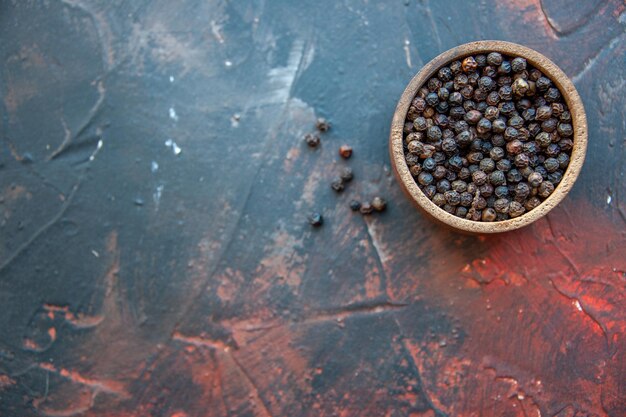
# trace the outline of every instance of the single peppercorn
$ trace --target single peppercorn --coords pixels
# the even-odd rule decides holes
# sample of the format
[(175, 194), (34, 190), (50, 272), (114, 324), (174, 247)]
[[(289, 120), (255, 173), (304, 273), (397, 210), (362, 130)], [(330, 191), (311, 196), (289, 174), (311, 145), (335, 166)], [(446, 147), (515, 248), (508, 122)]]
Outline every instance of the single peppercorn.
[(344, 182), (348, 182), (352, 180), (353, 178), (353, 172), (351, 168), (349, 167), (345, 167), (341, 169), (340, 177)]
[(366, 215), (367, 215), (371, 214), (374, 210), (373, 206), (370, 203), (366, 202), (364, 204), (363, 202), (359, 210), (361, 214)]
[(492, 185), (497, 186), (498, 186), (502, 185), (506, 183), (506, 178), (505, 174), (501, 171), (493, 171), (489, 176), (489, 181)]
[(550, 103), (554, 102), (560, 99), (561, 95), (558, 89), (553, 87), (549, 88), (548, 89), (544, 95), (544, 98)]
[(424, 194), (430, 199), (434, 198), (433, 197), (437, 192), (436, 188), (433, 184), (426, 186), (423, 189)]
[(305, 135), (305, 141), (308, 146), (313, 148), (317, 147), (320, 143), (320, 138), (317, 134), (313, 134), (312, 133)]
[(434, 180), (433, 175), (427, 172), (421, 172), (418, 176), (418, 182), (422, 185), (427, 186), (425, 185), (430, 185), (433, 181)]
[(322, 118), (318, 118), (316, 122), (316, 128), (321, 132), (325, 132), (329, 130), (331, 126), (329, 122), (326, 119)]
[(357, 200), (351, 200), (349, 204), (350, 209), (353, 211), (358, 211), (361, 207), (361, 203)]
[(569, 137), (573, 135), (573, 129), (571, 124), (565, 123), (559, 123), (557, 127), (557, 132), (560, 136), (565, 137)]
[(518, 73), (522, 72), (526, 69), (527, 65), (526, 59), (519, 57), (515, 57), (511, 62), (511, 68), (513, 72)]
[(473, 72), (477, 69), (478, 65), (474, 57), (469, 57), (465, 58), (462, 62), (462, 70), (467, 73)]
[(487, 55), (487, 62), (489, 65), (496, 66), (496, 67), (502, 64), (503, 60), (503, 55), (497, 52), (492, 52)]
[(460, 194), (456, 191), (452, 190), (444, 192), (444, 196), (445, 198), (447, 203), (451, 205), (455, 206), (460, 204)]
[(323, 217), (320, 213), (316, 212), (313, 212), (315, 213), (311, 213), (308, 217), (308, 220), (311, 225), (315, 227), (319, 227), (323, 225)]
[(539, 186), (542, 182), (543, 181), (543, 177), (540, 173), (536, 172), (534, 172), (528, 176), (528, 183), (529, 183), (531, 187), (535, 188)]
[(482, 114), (477, 110), (469, 110), (465, 115), (464, 119), (471, 125), (473, 125), (477, 123), (482, 118)]
[(379, 212), (381, 212), (385, 210), (387, 205), (386, 201), (380, 197), (376, 196), (378, 197), (374, 197), (370, 205), (374, 208), (373, 209)]
[(522, 96), (526, 94), (528, 92), (529, 86), (528, 82), (522, 78), (517, 78), (514, 82), (511, 87), (514, 94), (518, 96)]
[(492, 208), (489, 207), (482, 211), (482, 218), (481, 216), (482, 221), (487, 222), (492, 222), (496, 220), (496, 211)]
[(551, 182), (547, 181), (544, 181), (538, 188), (538, 195), (541, 197), (546, 198), (550, 196), (554, 190), (554, 186)]
[(560, 165), (557, 159), (555, 158), (549, 158), (545, 160), (544, 165), (544, 166), (548, 173), (550, 173), (554, 172), (558, 169)]
[(508, 213), (510, 205), (510, 201), (508, 199), (504, 198), (499, 198), (501, 199), (497, 199), (494, 203), (494, 208), (496, 212), (506, 214), (504, 213)]
[(342, 145), (339, 149), (339, 154), (342, 158), (347, 159), (351, 157), (353, 151), (351, 146), (346, 145)]
[(484, 184), (488, 181), (488, 176), (484, 171), (478, 170), (479, 171), (475, 171), (472, 175), (472, 179), (475, 184), (479, 186)]
[(509, 214), (511, 218), (515, 218), (521, 216), (526, 210), (522, 204), (516, 201), (512, 201), (509, 206), (509, 210), (508, 214)]
[(331, 183), (331, 187), (334, 191), (339, 193), (343, 191), (345, 187), (344, 181), (339, 177), (335, 177)]

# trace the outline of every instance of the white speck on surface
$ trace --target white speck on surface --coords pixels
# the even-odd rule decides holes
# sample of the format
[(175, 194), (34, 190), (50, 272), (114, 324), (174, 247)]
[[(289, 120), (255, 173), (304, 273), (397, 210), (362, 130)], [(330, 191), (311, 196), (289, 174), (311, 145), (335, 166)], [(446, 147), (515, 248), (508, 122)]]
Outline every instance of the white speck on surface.
[(160, 202), (160, 201), (164, 187), (164, 185), (158, 185), (155, 190), (153, 194), (153, 198), (155, 205), (155, 209), (158, 210)]
[(169, 82), (172, 83), (176, 80), (175, 79), (174, 76), (170, 75), (169, 78)]
[(233, 65), (232, 61), (228, 60), (227, 59), (224, 63), (226, 67), (231, 67)]
[(268, 72), (268, 76), (270, 89), (262, 104), (285, 103), (290, 98), (292, 86), (299, 74), (306, 70), (313, 60), (315, 52), (314, 45), (310, 43), (306, 45), (306, 52), (304, 40), (295, 40), (290, 51), (286, 66), (271, 68)]
[(151, 164), (151, 168), (150, 168), (152, 173), (156, 173), (157, 172), (159, 168), (159, 164), (155, 161), (152, 161)]
[(222, 44), (226, 41), (225, 40), (221, 32), (222, 26), (214, 21), (211, 21), (211, 29), (213, 34), (218, 41), (218, 42)]
[(170, 107), (169, 110), (169, 117), (176, 122), (180, 119), (179, 118), (174, 108), (172, 107)]
[(607, 198), (606, 202), (608, 206), (609, 205), (611, 204), (612, 199), (611, 195), (608, 195)]
[(170, 147), (175, 155), (179, 155), (182, 151), (182, 149), (177, 145), (175, 141), (171, 139), (167, 139), (165, 142), (165, 146)]
[(577, 310), (581, 311), (582, 312), (583, 310), (581, 305), (579, 301), (578, 300), (574, 300), (573, 303)]
[(239, 126), (239, 122), (241, 117), (240, 114), (235, 114), (231, 117), (230, 122), (231, 120), (231, 127), (235, 128)]
[(404, 45), (403, 50), (404, 48), (405, 54), (406, 62), (409, 68), (412, 68), (411, 58), (410, 51), (410, 42), (407, 37), (406, 39), (405, 37)]
[(99, 258), (100, 255), (99, 254), (97, 251), (92, 249), (91, 252), (96, 258)]
[(89, 158), (89, 161), (93, 161), (100, 150), (103, 146), (103, 142), (102, 139), (100, 139), (97, 144), (96, 148)]

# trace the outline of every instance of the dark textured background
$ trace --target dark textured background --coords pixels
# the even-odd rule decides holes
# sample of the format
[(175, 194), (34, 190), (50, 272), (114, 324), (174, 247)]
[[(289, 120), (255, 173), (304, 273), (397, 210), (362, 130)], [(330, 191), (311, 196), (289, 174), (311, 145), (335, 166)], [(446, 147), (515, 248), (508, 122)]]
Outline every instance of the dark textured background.
[[(174, 1), (0, 0), (0, 416), (165, 416), (300, 416), (625, 417), (626, 409), (625, 59), (625, 5), (621, 0), (417, 1), (178, 0)], [(390, 174), (386, 139), (395, 103), (409, 79), (432, 57), (462, 42), (483, 39), (505, 39), (532, 47), (555, 61), (573, 80), (586, 105), (590, 135), (587, 161), (575, 188), (559, 207), (531, 227), (502, 236), (469, 237), (442, 230), (414, 210)], [(344, 163), (335, 153), (342, 142), (353, 145), (355, 180), (340, 197), (329, 188), (330, 179)], [(348, 210), (349, 198), (387, 197), (388, 212), (365, 218)], [(307, 148), (301, 140), (321, 115), (334, 124), (318, 151)], [(327, 224), (313, 231), (305, 220), (311, 210), (322, 210)]]

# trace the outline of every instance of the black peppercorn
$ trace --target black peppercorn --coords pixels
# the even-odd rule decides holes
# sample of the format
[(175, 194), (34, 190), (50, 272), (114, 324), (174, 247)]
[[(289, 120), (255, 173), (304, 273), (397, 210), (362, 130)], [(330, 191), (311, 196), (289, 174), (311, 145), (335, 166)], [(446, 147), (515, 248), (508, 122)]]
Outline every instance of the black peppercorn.
[(423, 112), (427, 106), (426, 102), (423, 98), (417, 97), (412, 101), (412, 106), (414, 106), (418, 112)]
[(436, 193), (432, 198), (433, 203), (440, 207), (446, 204), (446, 200), (443, 194), (444, 193)]
[(325, 132), (329, 130), (331, 126), (329, 122), (326, 119), (322, 118), (318, 118), (316, 124), (316, 128), (321, 132)]
[(543, 181), (543, 177), (540, 173), (536, 172), (534, 172), (528, 176), (528, 183), (529, 183), (531, 187), (535, 188), (539, 186)]
[(539, 198), (535, 197), (530, 197), (524, 204), (524, 208), (528, 211), (530, 211), (537, 207), (541, 204), (541, 200)]
[(413, 122), (413, 128), (417, 131), (423, 131), (427, 130), (428, 126), (425, 118), (423, 117), (417, 117)]
[(460, 194), (454, 190), (450, 190), (445, 192), (444, 195), (445, 198), (447, 203), (453, 206), (456, 206), (460, 204)]
[(422, 171), (421, 165), (418, 164), (411, 166), (409, 169), (412, 176), (417, 177)]
[(505, 174), (501, 171), (493, 171), (489, 176), (489, 181), (492, 185), (497, 186), (498, 186), (502, 185), (506, 183), (506, 178)]
[(560, 123), (557, 127), (557, 133), (561, 136), (565, 137), (569, 137), (573, 135), (573, 129), (571, 124), (564, 123)]
[(442, 133), (441, 129), (437, 126), (432, 126), (428, 128), (427, 133), (427, 138), (432, 141), (436, 141), (442, 138)]
[(561, 95), (558, 89), (553, 87), (549, 88), (548, 89), (544, 95), (544, 98), (550, 103), (554, 102), (560, 99)]
[(553, 158), (549, 158), (545, 160), (544, 165), (544, 166), (548, 173), (550, 173), (554, 172), (558, 169), (560, 165), (557, 159)]
[(512, 165), (511, 161), (508, 159), (502, 159), (496, 163), (496, 168), (501, 171), (506, 172), (507, 172), (511, 169)]
[(426, 196), (430, 199), (432, 199), (435, 194), (437, 193), (436, 186), (435, 186), (431, 184), (432, 185), (430, 185), (423, 187), (423, 191)]
[(478, 133), (481, 134), (485, 134), (491, 131), (492, 125), (491, 120), (490, 122), (487, 118), (483, 118), (478, 121), (476, 128)]
[(478, 170), (479, 171), (475, 171), (472, 175), (472, 179), (475, 184), (479, 186), (484, 184), (488, 181), (488, 176), (484, 171)]
[(527, 81), (522, 78), (517, 78), (514, 82), (511, 87), (512, 90), (515, 95), (519, 96), (523, 96), (527, 93), (529, 89), (529, 85)]
[(381, 212), (385, 210), (387, 205), (386, 201), (380, 197), (374, 197), (371, 203), (371, 204), (375, 211)]
[(461, 157), (457, 155), (451, 157), (448, 161), (448, 167), (451, 171), (455, 172), (459, 172), (463, 166), (463, 161)]
[(508, 213), (510, 205), (510, 201), (508, 199), (504, 198), (499, 198), (501, 199), (497, 199), (494, 203), (494, 209), (499, 213)]
[(487, 55), (487, 62), (489, 65), (496, 66), (496, 67), (501, 65), (503, 61), (503, 58), (501, 54), (497, 52), (492, 52)]
[(308, 220), (311, 225), (315, 227), (319, 227), (323, 225), (323, 217), (320, 213), (314, 212), (308, 216)]
[(462, 70), (467, 73), (469, 73), (477, 70), (478, 65), (474, 58), (470, 56), (470, 57), (465, 58), (462, 62)]
[(558, 124), (557, 120), (553, 118), (551, 118), (541, 123), (541, 129), (546, 132), (550, 133), (554, 132), (557, 128), (557, 124)]
[(496, 163), (490, 158), (485, 158), (480, 161), (479, 166), (480, 170), (484, 171), (486, 173), (490, 173), (495, 170), (496, 166)]
[(496, 220), (496, 211), (492, 208), (487, 208), (482, 211), (482, 221), (487, 222), (492, 222)]
[(509, 210), (508, 214), (509, 214), (511, 218), (515, 218), (521, 216), (525, 211), (526, 210), (522, 204), (516, 201), (512, 201), (509, 206)]
[(482, 118), (482, 114), (477, 110), (471, 110), (466, 113), (464, 118), (470, 125), (474, 125), (475, 124)]
[(559, 170), (556, 171), (548, 174), (548, 180), (553, 184), (558, 184), (561, 182), (563, 175), (561, 171)]
[(361, 204), (359, 201), (355, 200), (351, 200), (349, 204), (350, 209), (353, 211), (357, 211), (361, 208)]
[(557, 158), (556, 158), (559, 164), (559, 167), (562, 169), (566, 169), (569, 164), (570, 159), (568, 155), (566, 153), (562, 152), (558, 154)]
[(503, 133), (507, 127), (505, 121), (501, 119), (495, 119), (497, 120), (492, 121), (492, 132), (493, 132), (497, 134)]
[(520, 182), (523, 178), (521, 174), (517, 169), (513, 168), (514, 169), (509, 170), (507, 174), (507, 180), (508, 182), (515, 183)]
[(506, 148), (507, 152), (511, 155), (515, 156), (518, 155), (523, 152), (523, 145), (521, 141), (517, 140), (512, 140), (511, 142), (507, 143)]
[(349, 167), (343, 167), (340, 174), (341, 179), (345, 182), (348, 182), (352, 180), (353, 178), (353, 172), (351, 168)]
[(538, 188), (538, 195), (541, 197), (546, 198), (550, 196), (554, 190), (555, 186), (549, 181), (545, 181), (541, 183), (541, 184)]
[(305, 141), (308, 146), (313, 148), (317, 147), (320, 143), (320, 137), (316, 134), (309, 134), (305, 135)]
[(506, 197), (509, 195), (509, 190), (508, 186), (504, 185), (502, 185), (495, 187), (494, 192), (494, 193), (497, 198), (501, 198)]
[(453, 78), (453, 74), (452, 70), (448, 67), (442, 67), (438, 72), (438, 78), (441, 80), (445, 82), (450, 80)]
[(418, 182), (422, 185), (429, 185), (433, 182), (434, 178), (433, 178), (432, 174), (431, 174), (427, 172), (421, 172), (418, 176)]
[(437, 94), (433, 92), (428, 94), (425, 99), (427, 104), (430, 106), (436, 106), (439, 102), (439, 98)]
[(526, 69), (527, 65), (526, 59), (519, 57), (515, 57), (511, 62), (511, 68), (513, 72), (518, 73), (523, 71)]
[(511, 71), (511, 64), (510, 62), (505, 60), (505, 61), (502, 62), (498, 68), (498, 73), (501, 74), (509, 74)]
[(331, 183), (331, 188), (338, 193), (343, 191), (345, 187), (344, 182), (340, 177), (335, 177)]
[(366, 202), (362, 204), (360, 208), (360, 213), (364, 215), (368, 215), (372, 213), (374, 210), (374, 209), (370, 203)]

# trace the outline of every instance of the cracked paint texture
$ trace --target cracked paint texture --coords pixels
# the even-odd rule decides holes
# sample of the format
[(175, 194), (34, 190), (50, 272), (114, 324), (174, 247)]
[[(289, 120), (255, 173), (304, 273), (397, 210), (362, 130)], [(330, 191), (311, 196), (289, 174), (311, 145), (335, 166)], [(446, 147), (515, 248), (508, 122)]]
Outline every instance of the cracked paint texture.
[[(0, 3), (0, 231), (0, 416), (205, 417), (283, 416), (488, 417), (626, 416), (626, 243), (624, 108), (625, 6), (617, 0), (362, 1), (199, 1), (7, 1)], [(575, 188), (560, 206), (530, 227), (501, 236), (470, 237), (443, 230), (415, 212), (391, 177), (387, 152), (388, 127), (397, 100), (409, 79), (429, 60), (448, 48), (476, 39), (504, 39), (528, 45), (553, 59), (573, 79), (586, 107), (590, 134), (587, 160)], [(349, 199), (371, 199), (375, 194), (387, 198), (390, 208), (379, 216), (361, 217), (348, 210)], [(327, 117), (333, 125), (316, 151), (302, 144), (318, 117)], [(356, 179), (338, 196), (328, 186), (332, 178), (349, 162)], [(305, 218), (313, 209), (323, 212), (324, 228), (311, 230)], [(354, 157), (348, 162), (337, 157), (337, 146), (345, 142), (354, 146)]]

